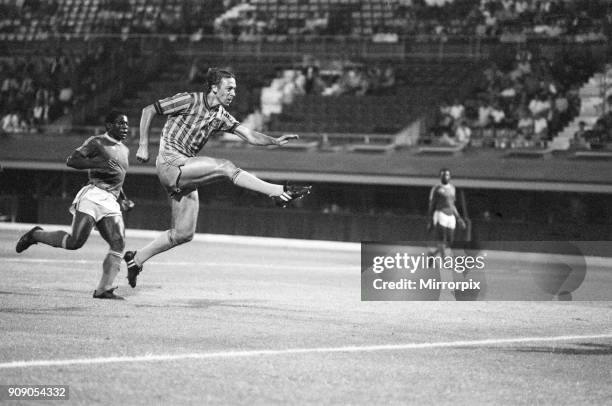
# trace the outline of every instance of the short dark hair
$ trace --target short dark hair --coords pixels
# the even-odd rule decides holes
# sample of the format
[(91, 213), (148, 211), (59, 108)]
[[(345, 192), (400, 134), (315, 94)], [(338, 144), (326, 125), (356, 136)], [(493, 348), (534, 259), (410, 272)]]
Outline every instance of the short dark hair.
[(218, 86), (223, 78), (235, 78), (234, 74), (228, 70), (220, 69), (213, 67), (208, 69), (205, 76), (205, 94), (207, 94), (211, 91), (213, 84)]
[(449, 168), (444, 167), (442, 168), (441, 168), (439, 172), (440, 174), (444, 172), (449, 172), (449, 173), (451, 172)]
[(110, 123), (110, 124), (114, 123), (116, 119), (120, 116), (126, 116), (127, 118), (127, 114), (125, 112), (114, 109), (109, 112), (105, 118), (105, 124)]

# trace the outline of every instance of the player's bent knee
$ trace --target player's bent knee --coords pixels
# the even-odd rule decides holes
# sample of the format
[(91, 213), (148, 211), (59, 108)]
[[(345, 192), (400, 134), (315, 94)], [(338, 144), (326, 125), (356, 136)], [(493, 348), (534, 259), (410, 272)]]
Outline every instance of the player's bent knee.
[(177, 245), (178, 244), (183, 244), (189, 242), (193, 240), (194, 234), (192, 233), (190, 234), (178, 234), (176, 238)]
[(121, 252), (125, 249), (125, 242), (122, 238), (118, 238), (116, 239), (112, 239), (109, 243), (110, 248), (112, 251)]
[(194, 234), (193, 232), (180, 232), (176, 230), (171, 230), (169, 233), (169, 239), (172, 245), (175, 246), (183, 244), (189, 242), (193, 240)]
[(231, 178), (233, 177), (237, 169), (238, 169), (234, 163), (230, 161), (225, 159), (221, 159), (219, 167), (224, 176)]

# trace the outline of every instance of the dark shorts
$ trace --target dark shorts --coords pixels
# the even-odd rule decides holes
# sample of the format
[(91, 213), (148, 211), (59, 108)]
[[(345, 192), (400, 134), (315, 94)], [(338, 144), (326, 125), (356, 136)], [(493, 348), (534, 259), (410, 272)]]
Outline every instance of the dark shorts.
[(171, 198), (179, 198), (188, 194), (197, 189), (196, 185), (191, 185), (179, 187), (179, 183), (181, 174), (181, 167), (185, 165), (190, 158), (176, 152), (165, 150), (161, 150), (158, 155), (156, 161), (157, 174), (161, 184), (164, 187)]

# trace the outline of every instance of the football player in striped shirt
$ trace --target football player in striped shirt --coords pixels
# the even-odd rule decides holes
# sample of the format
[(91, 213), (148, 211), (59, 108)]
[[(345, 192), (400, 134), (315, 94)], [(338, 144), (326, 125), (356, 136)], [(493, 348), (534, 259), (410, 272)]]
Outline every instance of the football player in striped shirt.
[(128, 283), (135, 288), (137, 277), (145, 262), (156, 255), (191, 240), (195, 232), (199, 207), (198, 186), (222, 178), (230, 179), (237, 186), (268, 195), (281, 207), (310, 193), (311, 186), (285, 186), (266, 182), (239, 168), (229, 160), (197, 155), (212, 135), (218, 132), (233, 133), (249, 143), (258, 146), (274, 145), (281, 146), (297, 138), (297, 135), (286, 135), (276, 138), (254, 131), (242, 125), (225, 110), (236, 96), (236, 80), (232, 72), (210, 68), (207, 75), (205, 92), (181, 93), (158, 101), (143, 108), (140, 125), (140, 142), (136, 157), (141, 162), (147, 162), (149, 158), (148, 146), (151, 121), (156, 114), (168, 117), (162, 131), (156, 166), (159, 179), (171, 198), (172, 227), (144, 247), (136, 251), (127, 251), (124, 256), (128, 269)]

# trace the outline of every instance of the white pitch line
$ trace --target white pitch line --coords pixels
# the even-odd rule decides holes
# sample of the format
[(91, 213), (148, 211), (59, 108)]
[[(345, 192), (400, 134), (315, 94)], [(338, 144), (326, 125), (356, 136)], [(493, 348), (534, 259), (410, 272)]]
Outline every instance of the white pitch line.
[[(289, 268), (293, 270), (313, 270), (336, 271), (344, 271), (351, 270), (358, 271), (360, 265), (336, 267), (332, 266), (298, 265), (290, 263), (284, 264), (265, 264), (247, 263), (225, 262), (218, 263), (212, 262), (191, 262), (187, 261), (167, 262), (162, 262), (152, 261), (146, 263), (146, 266), (175, 266), (184, 267), (191, 266), (214, 267), (230, 267), (253, 268), (278, 269), (284, 270)], [(59, 264), (100, 264), (102, 260), (88, 260), (66, 259), (47, 259), (25, 258), (2, 258), (0, 261), (24, 263)]]
[[(272, 247), (276, 249), (289, 248), (287, 249), (312, 250), (321, 250), (338, 252), (359, 253), (361, 248), (361, 243), (336, 241), (296, 239), (288, 238), (260, 237), (249, 236), (216, 234), (196, 233), (192, 241), (197, 242), (240, 245), (258, 247)], [(126, 237), (129, 239), (133, 237), (138, 238), (155, 238), (162, 232), (160, 231), (133, 229), (126, 229)], [(0, 222), (0, 231), (25, 231), (29, 230), (37, 224), (26, 223), (8, 223)], [(70, 226), (62, 225), (44, 225), (44, 227), (56, 230), (70, 231)], [(99, 235), (98, 231), (93, 229), (93, 234)]]
[(492, 346), (506, 344), (550, 342), (603, 339), (612, 339), (612, 333), (607, 334), (581, 335), (507, 338), (461, 341), (414, 343), (381, 345), (304, 348), (299, 348), (275, 350), (253, 350), (174, 354), (147, 354), (140, 356), (125, 356), (90, 358), (18, 361), (0, 363), (0, 369), (10, 369), (34, 367), (45, 367), (79, 365), (89, 365), (119, 363), (155, 362), (172, 361), (239, 358), (263, 356), (273, 356), (311, 354), (340, 353), (362, 353), (382, 351), (396, 351), (441, 348), (450, 348)]

